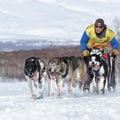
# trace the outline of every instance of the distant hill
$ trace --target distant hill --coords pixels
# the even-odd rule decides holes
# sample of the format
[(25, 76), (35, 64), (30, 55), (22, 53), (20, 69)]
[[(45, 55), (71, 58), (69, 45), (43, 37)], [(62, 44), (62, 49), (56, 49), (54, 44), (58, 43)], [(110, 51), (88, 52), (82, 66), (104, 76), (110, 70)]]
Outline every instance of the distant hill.
[[(54, 57), (65, 56), (82, 56), (82, 54), (81, 50), (79, 46), (63, 46), (59, 47), (53, 46), (55, 47), (44, 48), (46, 49), (34, 50), (24, 50), (8, 52), (0, 52), (0, 76), (1, 76), (3, 81), (9, 80), (7, 79), (10, 78), (14, 80), (17, 79), (21, 80), (25, 80), (24, 73), (24, 67), (25, 59), (32, 56), (36, 56), (42, 58), (46, 60), (48, 60)], [(119, 78), (120, 68), (120, 56), (117, 56), (116, 59), (116, 72), (117, 78), (120, 82)]]
[(78, 46), (70, 47), (66, 46), (68, 47), (62, 46), (64, 47), (52, 47), (39, 50), (23, 50), (19, 51), (5, 52), (0, 52), (0, 76), (4, 78), (5, 81), (7, 78), (16, 79), (24, 80), (24, 63), (26, 58), (33, 56), (37, 56), (47, 60), (53, 58), (53, 57), (66, 56), (81, 56), (81, 54), (80, 47)]

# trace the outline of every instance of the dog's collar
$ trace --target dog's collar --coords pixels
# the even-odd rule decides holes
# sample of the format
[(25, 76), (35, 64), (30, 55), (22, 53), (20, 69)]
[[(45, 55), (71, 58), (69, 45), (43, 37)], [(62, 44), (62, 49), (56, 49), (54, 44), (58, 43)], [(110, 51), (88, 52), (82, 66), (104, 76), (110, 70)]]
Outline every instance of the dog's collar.
[(63, 78), (67, 76), (68, 72), (68, 62), (67, 65), (66, 71), (64, 75), (62, 75)]
[(66, 67), (67, 65), (65, 73), (63, 76), (60, 72), (55, 72), (58, 74), (62, 76), (62, 78), (66, 77), (68, 73), (69, 69), (68, 68), (68, 63), (66, 63)]

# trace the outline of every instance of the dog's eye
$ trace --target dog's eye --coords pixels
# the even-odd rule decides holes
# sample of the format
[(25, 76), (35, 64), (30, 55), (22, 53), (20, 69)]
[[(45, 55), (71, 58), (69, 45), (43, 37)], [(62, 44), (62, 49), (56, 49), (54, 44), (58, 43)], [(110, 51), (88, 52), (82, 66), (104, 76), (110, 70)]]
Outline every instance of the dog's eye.
[(99, 60), (96, 56), (95, 61), (99, 61)]
[(89, 60), (90, 61), (92, 61), (91, 57)]
[(55, 64), (51, 65), (54, 67), (57, 65)]

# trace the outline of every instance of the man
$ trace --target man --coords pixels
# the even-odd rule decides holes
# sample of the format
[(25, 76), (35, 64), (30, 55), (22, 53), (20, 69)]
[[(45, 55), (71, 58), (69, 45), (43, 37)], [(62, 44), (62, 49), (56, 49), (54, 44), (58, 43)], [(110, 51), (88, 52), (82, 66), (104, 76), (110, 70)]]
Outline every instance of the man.
[(100, 18), (96, 20), (95, 23), (87, 27), (83, 34), (83, 35), (80, 41), (80, 46), (82, 50), (85, 62), (87, 66), (88, 70), (87, 69), (88, 76), (87, 80), (86, 80), (84, 85), (84, 89), (88, 89), (89, 91), (89, 88), (91, 81), (93, 78), (93, 74), (91, 72), (90, 68), (88, 68), (87, 61), (89, 54), (89, 50), (95, 45), (99, 44), (100, 45), (96, 47), (99, 48), (103, 48), (106, 46), (104, 45), (111, 44), (112, 48), (112, 52), (114, 56), (117, 56), (119, 54), (118, 49), (118, 42), (115, 37), (114, 34), (114, 32), (108, 28), (107, 27), (104, 23), (104, 20)]

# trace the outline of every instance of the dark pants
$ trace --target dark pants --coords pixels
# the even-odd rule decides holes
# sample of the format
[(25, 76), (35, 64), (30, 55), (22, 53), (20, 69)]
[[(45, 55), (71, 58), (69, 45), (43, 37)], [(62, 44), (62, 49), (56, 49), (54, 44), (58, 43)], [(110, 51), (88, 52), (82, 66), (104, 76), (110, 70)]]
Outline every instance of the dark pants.
[(84, 57), (84, 59), (87, 69), (87, 77), (84, 83), (84, 87), (83, 90), (86, 91), (84, 90), (89, 90), (90, 86), (90, 82), (91, 83), (94, 76), (90, 67), (89, 66), (88, 61), (88, 57)]
[(109, 69), (108, 82), (108, 89), (110, 92), (111, 88), (114, 90), (115, 90), (116, 86), (115, 72), (115, 56), (112, 54), (110, 54), (109, 57)]

